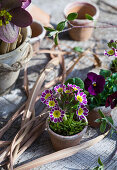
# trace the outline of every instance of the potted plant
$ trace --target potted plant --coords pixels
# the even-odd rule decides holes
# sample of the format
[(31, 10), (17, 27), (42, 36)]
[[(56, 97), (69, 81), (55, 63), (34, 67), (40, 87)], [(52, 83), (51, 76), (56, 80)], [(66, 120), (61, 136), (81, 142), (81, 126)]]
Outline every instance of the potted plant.
[(107, 50), (104, 51), (104, 55), (105, 55), (111, 58), (110, 70), (113, 72), (117, 72), (117, 41), (112, 40), (107, 44), (110, 49), (110, 50), (107, 51)]
[(42, 93), (41, 100), (41, 101), (47, 105), (50, 110), (48, 119), (47, 120), (47, 129), (49, 133), (52, 143), (55, 149), (58, 150), (73, 146), (79, 144), (80, 141), (84, 133), (86, 132), (88, 123), (86, 117), (88, 114), (88, 110), (86, 106), (87, 105), (87, 101), (86, 94), (82, 91), (81, 87), (77, 86), (78, 85), (68, 83), (68, 81), (64, 84), (60, 84), (54, 87), (55, 95), (52, 90), (46, 90)]
[(95, 73), (91, 72), (87, 74), (87, 77), (84, 82), (85, 86), (85, 88), (87, 96), (89, 109), (89, 113), (87, 118), (90, 126), (94, 127), (98, 127), (100, 125), (94, 121), (99, 118), (100, 118), (99, 113), (98, 114), (99, 108), (106, 116), (110, 116), (111, 114), (111, 108), (107, 107), (107, 101), (108, 97), (117, 91), (117, 73), (111, 73), (111, 71), (109, 70), (101, 70), (99, 75), (98, 75)]
[[(74, 20), (69, 21), (68, 26), (71, 27), (71, 25), (75, 27), (77, 26), (77, 28), (72, 28), (74, 29), (69, 30), (69, 34), (72, 39), (78, 41), (84, 41), (88, 40), (91, 36), (93, 31), (94, 24), (95, 24), (93, 20), (97, 20), (99, 16), (99, 10), (97, 6), (91, 2), (92, 3), (85, 1), (77, 1), (70, 3), (65, 7), (64, 12), (65, 18), (67, 18), (67, 16), (71, 13), (78, 13), (78, 17)], [(91, 20), (87, 19), (86, 16), (88, 13), (92, 18)], [(85, 28), (85, 27), (89, 27), (90, 28)]]
[(28, 43), (31, 36), (31, 31), (29, 27), (28, 26), (32, 23), (32, 19), (31, 15), (24, 9), (31, 3), (31, 0), (1, 0), (0, 3), (0, 52), (0, 95), (4, 93), (10, 89), (14, 84), (19, 74), (20, 69), (23, 62), (19, 61), (24, 61), (29, 52), (29, 48), (31, 51), (31, 48)]

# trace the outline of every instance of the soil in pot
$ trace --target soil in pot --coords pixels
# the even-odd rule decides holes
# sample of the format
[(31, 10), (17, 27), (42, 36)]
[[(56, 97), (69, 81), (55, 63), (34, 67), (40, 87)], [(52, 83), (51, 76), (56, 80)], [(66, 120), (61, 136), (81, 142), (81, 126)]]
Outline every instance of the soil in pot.
[[(59, 150), (74, 146), (78, 145), (80, 142), (87, 129), (87, 124), (82, 131), (74, 135), (70, 136), (63, 136), (56, 133), (52, 130), (51, 130), (49, 126), (49, 123), (48, 118), (46, 122), (47, 129), (51, 139), (51, 141), (55, 150)], [(85, 120), (88, 124), (87, 119), (85, 119)]]
[(99, 110), (99, 109), (103, 112), (105, 116), (111, 116), (111, 108), (109, 107), (106, 108), (105, 106), (100, 106), (102, 107), (93, 108), (95, 109), (90, 110), (87, 117), (89, 126), (94, 127), (92, 128), (96, 128), (100, 126), (100, 123), (96, 123), (95, 120), (101, 118), (101, 117), (98, 112)]

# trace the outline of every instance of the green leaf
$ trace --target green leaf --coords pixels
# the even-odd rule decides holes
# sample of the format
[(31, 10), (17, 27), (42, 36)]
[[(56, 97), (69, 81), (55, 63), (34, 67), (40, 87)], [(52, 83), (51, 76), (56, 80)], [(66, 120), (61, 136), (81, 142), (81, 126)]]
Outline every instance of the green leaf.
[(104, 118), (105, 118), (105, 116), (101, 110), (99, 109), (98, 111), (101, 117)]
[(50, 27), (45, 27), (44, 26), (45, 30), (50, 31), (51, 32), (56, 30)]
[(99, 165), (103, 165), (102, 161), (101, 160), (99, 156), (98, 161)]
[(92, 16), (88, 14), (85, 14), (85, 18), (89, 20), (94, 20)]
[(58, 46), (58, 33), (56, 33), (55, 36), (54, 41), (56, 46), (57, 44)]
[(48, 35), (48, 37), (49, 37), (53, 36), (57, 33), (59, 32), (55, 30), (55, 31), (50, 32)]
[(67, 16), (67, 20), (71, 21), (77, 18), (78, 18), (78, 13), (71, 13)]
[(112, 42), (114, 43), (111, 43), (112, 47), (114, 47), (116, 50), (116, 43)]
[(104, 117), (106, 118), (108, 122), (110, 122), (113, 126), (114, 123), (112, 118), (108, 116)]
[(101, 119), (96, 119), (95, 121), (96, 123), (100, 123), (101, 121)]
[(59, 31), (62, 31), (65, 27), (66, 21), (63, 21), (58, 24), (56, 29)]
[(82, 52), (80, 53), (84, 52), (84, 49), (78, 46), (79, 47), (75, 47), (72, 49), (76, 52)]
[(78, 86), (82, 89), (84, 89), (84, 82), (79, 78), (70, 78), (72, 79), (68, 79), (65, 83), (67, 86), (68, 82), (70, 84), (74, 84)]
[(105, 131), (106, 127), (106, 121), (104, 119), (100, 126), (100, 131), (103, 133)]
[(100, 75), (101, 75), (105, 78), (112, 76), (111, 75), (111, 71), (109, 70), (105, 70), (101, 69), (100, 71)]

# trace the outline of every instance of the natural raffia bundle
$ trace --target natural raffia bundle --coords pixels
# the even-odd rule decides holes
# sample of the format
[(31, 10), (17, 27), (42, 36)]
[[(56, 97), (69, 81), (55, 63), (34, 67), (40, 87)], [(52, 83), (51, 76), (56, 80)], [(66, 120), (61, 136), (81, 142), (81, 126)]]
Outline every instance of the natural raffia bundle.
[[(41, 53), (48, 53), (52, 54), (52, 58), (48, 63), (42, 72), (37, 79), (37, 80), (30, 92), (28, 88), (28, 83), (27, 70), (25, 67), (24, 74), (24, 88), (26, 92), (28, 98), (27, 100), (17, 111), (0, 131), (0, 138), (2, 137), (5, 132), (9, 129), (13, 122), (17, 118), (21, 116), (21, 127), (19, 131), (17, 133), (12, 141), (0, 141), (0, 148), (2, 148), (0, 152), (0, 158), (1, 166), (5, 165), (7, 168), (13, 170), (14, 163), (17, 158), (28, 148), (45, 129), (45, 121), (48, 116), (47, 110), (43, 110), (43, 111), (40, 115), (36, 117), (35, 114), (35, 104), (37, 100), (39, 100), (42, 91), (54, 85), (59, 82), (64, 82), (67, 75), (72, 71), (74, 67), (79, 61), (79, 60), (89, 52), (89, 50), (79, 54), (78, 58), (73, 59), (71, 63), (70, 62), (66, 69), (63, 55), (67, 54), (67, 52), (63, 51), (62, 52), (60, 48), (56, 51), (54, 47), (52, 50), (48, 50), (38, 51)], [(98, 137), (87, 142), (81, 144), (77, 146), (62, 150), (35, 160), (29, 163), (16, 168), (14, 169), (21, 170), (27, 170), (46, 163), (64, 158), (70, 156), (74, 154), (80, 150), (91, 146), (104, 138), (107, 134), (106, 132), (105, 134)], [(54, 79), (48, 83), (46, 83), (44, 87), (42, 86), (47, 74), (58, 64), (60, 64), (62, 68), (62, 74)], [(98, 63), (96, 59), (95, 60), (97, 63), (98, 66), (101, 63)], [(99, 60), (97, 56), (98, 62)]]

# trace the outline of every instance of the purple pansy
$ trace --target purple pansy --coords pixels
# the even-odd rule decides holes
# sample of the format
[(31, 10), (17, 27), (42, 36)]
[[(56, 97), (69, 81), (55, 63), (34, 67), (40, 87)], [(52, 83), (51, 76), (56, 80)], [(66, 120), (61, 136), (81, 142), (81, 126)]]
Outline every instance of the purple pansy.
[(84, 82), (85, 86), (85, 90), (86, 90), (92, 95), (97, 95), (97, 94), (102, 92), (104, 88), (105, 82), (105, 80), (103, 76), (99, 75), (98, 75), (95, 73), (91, 72), (87, 74), (87, 77)]
[[(30, 14), (22, 7), (24, 2), (25, 3), (27, 2), (22, 0), (1, 0), (0, 3), (0, 39), (6, 42), (10, 43), (14, 42), (17, 38), (19, 30), (19, 27), (25, 27), (29, 26), (32, 22), (32, 18)], [(29, 3), (28, 1), (28, 3), (27, 6)]]
[(106, 106), (107, 107), (111, 106), (111, 110), (112, 109), (117, 106), (117, 91), (113, 93), (114, 94), (109, 95), (106, 101), (105, 107)]
[(46, 104), (49, 108), (56, 107), (58, 104), (57, 100), (55, 98), (51, 97), (46, 101)]
[(56, 86), (55, 85), (54, 89), (56, 93), (63, 93), (64, 90), (66, 86), (64, 84), (60, 84)]
[(46, 90), (43, 92), (42, 93), (40, 100), (41, 98), (42, 103), (46, 103), (47, 100), (49, 100), (49, 98), (53, 97), (53, 93), (52, 90)]
[(64, 118), (65, 112), (59, 107), (54, 107), (56, 108), (52, 108), (49, 114), (50, 120), (55, 123), (60, 122), (64, 121), (63, 120), (63, 116)]
[(79, 101), (80, 104), (86, 105), (87, 104), (87, 100), (86, 95), (84, 92), (80, 92), (80, 89), (77, 93), (76, 95), (75, 93), (75, 100)]
[(84, 119), (85, 116), (87, 116), (89, 111), (88, 110), (84, 105), (80, 105), (77, 111), (76, 112), (76, 113), (80, 120)]

